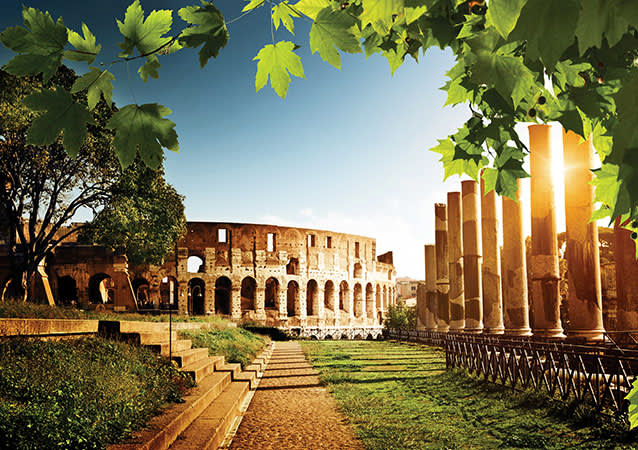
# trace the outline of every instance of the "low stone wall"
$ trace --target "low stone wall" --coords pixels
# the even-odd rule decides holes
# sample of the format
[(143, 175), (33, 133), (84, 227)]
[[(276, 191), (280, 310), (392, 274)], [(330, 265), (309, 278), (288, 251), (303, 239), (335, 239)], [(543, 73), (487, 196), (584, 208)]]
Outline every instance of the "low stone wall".
[(54, 338), (61, 337), (77, 337), (97, 334), (98, 330), (98, 320), (60, 319), (43, 319), (21, 318), (5, 318), (0, 320), (0, 338), (9, 338), (21, 336), (28, 337), (50, 337)]

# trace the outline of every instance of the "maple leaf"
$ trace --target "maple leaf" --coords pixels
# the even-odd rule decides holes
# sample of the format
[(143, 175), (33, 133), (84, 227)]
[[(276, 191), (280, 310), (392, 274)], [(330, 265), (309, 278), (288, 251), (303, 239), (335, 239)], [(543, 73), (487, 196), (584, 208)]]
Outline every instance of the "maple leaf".
[(129, 57), (133, 54), (133, 49), (136, 48), (141, 55), (145, 55), (158, 49), (169, 42), (171, 38), (162, 36), (170, 31), (172, 23), (172, 10), (153, 10), (144, 20), (144, 11), (140, 5), (139, 0), (135, 0), (127, 9), (125, 15), (124, 22), (116, 21), (119, 29), (125, 40), (117, 45), (122, 49), (120, 56)]
[(296, 10), (309, 17), (314, 20), (319, 12), (325, 8), (330, 6), (330, 0), (301, 0), (293, 6)]
[(71, 89), (71, 93), (76, 93), (87, 89), (87, 95), (88, 105), (90, 110), (94, 109), (99, 101), (101, 95), (103, 95), (106, 103), (110, 107), (112, 103), (112, 98), (113, 86), (112, 82), (115, 78), (111, 73), (106, 70), (101, 70), (90, 66), (90, 71), (81, 77), (76, 79)]
[(293, 17), (302, 17), (290, 7), (287, 1), (284, 1), (277, 4), (272, 7), (272, 19), (276, 30), (277, 30), (281, 22), (289, 32), (294, 35), (294, 26)]
[(318, 52), (322, 59), (339, 69), (341, 64), (341, 59), (336, 47), (346, 52), (353, 53), (361, 53), (361, 46), (358, 38), (354, 33), (354, 26), (356, 22), (354, 18), (347, 14), (332, 10), (332, 8), (328, 7), (321, 10), (317, 15), (312, 26), (310, 33), (310, 46), (312, 53)]
[(25, 105), (35, 111), (46, 111), (33, 121), (27, 132), (27, 143), (34, 145), (51, 145), (58, 137), (63, 131), (63, 145), (71, 157), (77, 156), (82, 142), (87, 135), (86, 124), (93, 123), (92, 116), (83, 104), (76, 103), (70, 93), (61, 87), (54, 90), (47, 90), (29, 95), (24, 100)]
[(304, 72), (300, 57), (294, 53), (295, 44), (288, 41), (281, 41), (274, 44), (269, 44), (262, 48), (253, 60), (258, 60), (256, 79), (256, 92), (264, 87), (268, 81), (269, 76), (271, 85), (275, 91), (280, 97), (285, 98), (287, 93), (288, 87), (291, 79), (289, 73), (298, 77), (304, 78)]
[(143, 161), (151, 168), (157, 168), (161, 165), (163, 156), (162, 147), (175, 151), (179, 151), (178, 136), (174, 128), (175, 123), (163, 117), (172, 113), (170, 109), (156, 103), (151, 104), (137, 105), (133, 104), (128, 105), (116, 112), (107, 123), (107, 128), (114, 129), (116, 133), (114, 143), (115, 150), (122, 167), (126, 167), (132, 163), (138, 153)]
[(181, 18), (188, 23), (195, 26), (185, 29), (182, 33), (179, 40), (185, 47), (196, 48), (203, 44), (199, 52), (199, 58), (201, 67), (205, 66), (211, 57), (216, 58), (221, 50), (228, 42), (229, 36), (223, 16), (219, 10), (209, 2), (202, 2), (202, 6), (190, 6), (180, 9), (178, 13)]
[(90, 64), (94, 62), (101, 49), (101, 45), (96, 44), (96, 38), (85, 23), (82, 23), (82, 27), (83, 37), (74, 31), (69, 29), (68, 32), (68, 42), (77, 50), (64, 50), (64, 58), (75, 61), (84, 61)]

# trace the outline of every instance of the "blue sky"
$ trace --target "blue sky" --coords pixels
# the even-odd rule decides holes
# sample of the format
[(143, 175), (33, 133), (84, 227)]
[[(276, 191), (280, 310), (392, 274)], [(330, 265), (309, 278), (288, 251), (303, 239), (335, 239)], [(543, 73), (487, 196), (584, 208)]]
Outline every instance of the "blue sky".
[[(417, 65), (410, 59), (391, 77), (386, 60), (382, 56), (342, 55), (342, 70), (337, 70), (309, 52), (307, 22), (296, 21), (296, 37), (280, 26), (274, 40), (291, 40), (301, 46), (298, 51), (304, 65), (305, 79), (293, 78), (286, 100), (280, 99), (269, 86), (256, 94), (254, 84), (257, 63), (252, 60), (262, 46), (271, 40), (267, 11), (263, 8), (229, 25), (230, 41), (219, 57), (201, 71), (196, 52), (188, 49), (161, 58), (160, 79), (143, 83), (136, 74), (138, 65), (117, 64), (111, 68), (116, 77), (115, 104), (158, 102), (172, 109), (181, 147), (179, 154), (168, 152), (165, 167), (168, 181), (186, 196), (186, 211), (188, 220), (270, 223), (317, 228), (375, 236), (379, 254), (393, 249), (399, 275), (423, 278), (423, 244), (433, 241), (433, 202), (445, 201), (445, 191), (459, 189), (458, 178), (443, 184), (443, 171), (437, 155), (427, 150), (462, 124), (468, 115), (467, 107), (444, 108), (445, 93), (438, 88), (444, 84), (444, 73), (454, 64), (451, 53), (430, 49)], [(67, 27), (79, 31), (84, 20), (102, 45), (103, 61), (111, 61), (118, 54), (117, 42), (122, 41), (114, 19), (122, 19), (130, 0), (90, 1), (33, 0), (23, 4), (50, 11), (55, 18), (62, 16)], [(21, 24), (22, 1), (4, 0), (0, 5), (0, 28)], [(141, 0), (146, 14), (154, 9), (177, 9), (189, 2), (160, 0)], [(238, 16), (244, 0), (219, 0), (215, 2), (228, 20)], [(6, 63), (12, 55), (4, 48), (0, 48), (0, 63)], [(184, 23), (174, 14), (174, 25), (180, 30)], [(86, 72), (85, 66), (75, 65), (77, 72)]]

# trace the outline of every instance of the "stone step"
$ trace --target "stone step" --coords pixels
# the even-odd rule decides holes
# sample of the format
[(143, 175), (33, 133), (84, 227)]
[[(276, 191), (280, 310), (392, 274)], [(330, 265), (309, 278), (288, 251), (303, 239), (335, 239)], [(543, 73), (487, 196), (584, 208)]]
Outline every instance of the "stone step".
[(237, 376), (241, 373), (241, 364), (237, 363), (228, 363), (217, 366), (215, 370), (218, 371), (226, 372), (230, 372), (233, 380), (235, 380)]
[[(189, 364), (181, 368), (180, 370), (190, 375), (197, 384), (205, 377), (218, 369), (217, 368), (224, 365), (224, 356), (210, 356)], [(225, 373), (229, 371), (221, 371)]]
[(171, 450), (215, 450), (222, 443), (234, 420), (240, 413), (240, 409), (249, 391), (249, 383), (244, 381), (234, 381), (225, 389), (177, 439), (170, 447)]
[[(145, 344), (145, 347), (149, 348), (154, 351), (161, 354), (163, 356), (169, 356), (169, 342), (165, 342), (157, 342)], [(179, 339), (175, 341), (172, 341), (171, 346), (172, 346), (171, 351), (173, 353), (191, 349), (192, 345), (192, 341), (187, 339)]]
[(208, 348), (193, 348), (188, 350), (174, 351), (172, 354), (172, 360), (176, 361), (179, 367), (183, 367), (208, 357)]
[(211, 374), (203, 379), (199, 385), (195, 388), (184, 399), (184, 403), (174, 405), (164, 413), (151, 419), (144, 429), (134, 433), (132, 437), (126, 443), (107, 446), (107, 450), (167, 450), (178, 436), (192, 424), (195, 419), (213, 403), (232, 382), (229, 373), (221, 372)]
[[(149, 343), (163, 343), (161, 342), (169, 343), (169, 335), (168, 331), (154, 332), (150, 332), (144, 331), (142, 332), (128, 332), (120, 334), (120, 339), (133, 343), (135, 345), (145, 345)], [(171, 334), (172, 341), (178, 341), (178, 335), (177, 331), (173, 331)]]
[(250, 371), (243, 371), (239, 373), (239, 374), (235, 376), (234, 381), (245, 381), (249, 383), (249, 389), (254, 391), (257, 387), (258, 383), (258, 372), (248, 370)]

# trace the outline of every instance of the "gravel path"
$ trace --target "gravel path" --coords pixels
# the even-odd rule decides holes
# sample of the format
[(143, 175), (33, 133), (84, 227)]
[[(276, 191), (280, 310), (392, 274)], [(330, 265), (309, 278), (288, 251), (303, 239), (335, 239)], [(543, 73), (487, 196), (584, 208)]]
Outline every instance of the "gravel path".
[(306, 358), (299, 344), (294, 342), (276, 342), (272, 355), (262, 379), (231, 445), (230, 449), (253, 450), (271, 449), (282, 450), (312, 450), (316, 449), (347, 450), (364, 450), (363, 445), (343, 416), (337, 409), (336, 403), (324, 387), (320, 386), (317, 373)]

